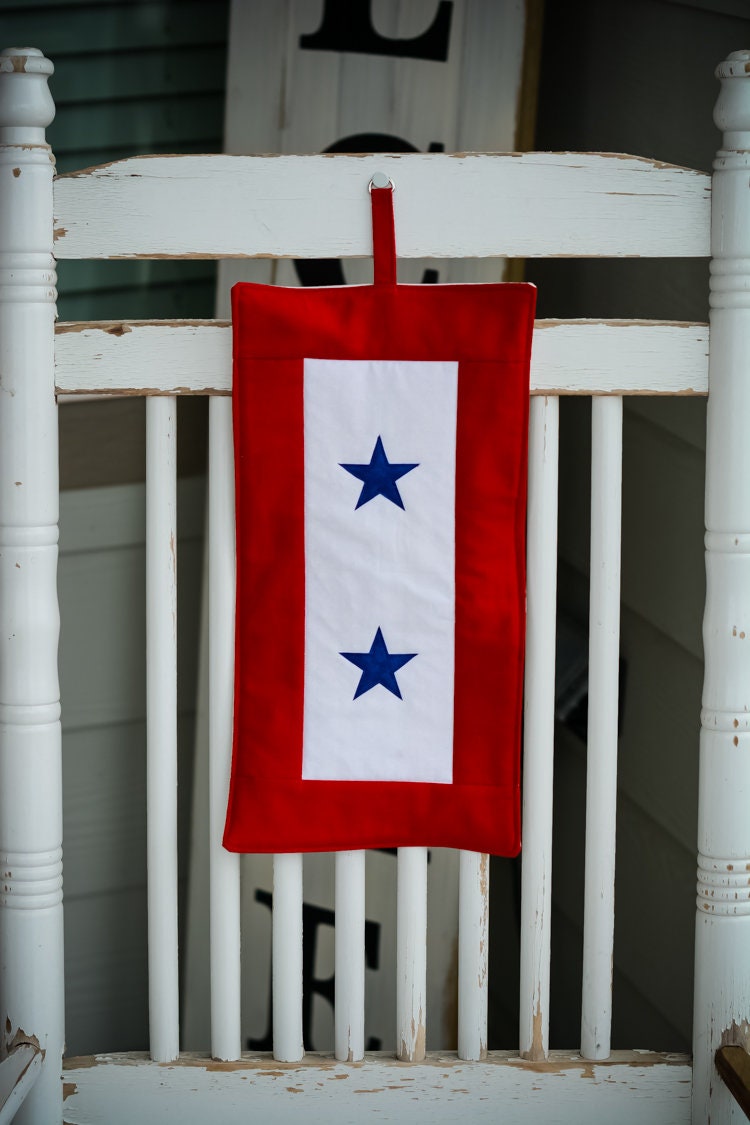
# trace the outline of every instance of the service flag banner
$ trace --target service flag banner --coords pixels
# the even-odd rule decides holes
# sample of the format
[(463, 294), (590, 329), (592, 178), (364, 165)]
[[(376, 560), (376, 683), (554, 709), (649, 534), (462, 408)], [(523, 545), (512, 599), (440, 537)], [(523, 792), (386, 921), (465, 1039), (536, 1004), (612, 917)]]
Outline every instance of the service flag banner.
[(520, 750), (525, 612), (525, 524), (529, 375), (536, 288), (528, 284), (396, 285), (392, 188), (372, 189), (375, 283), (371, 286), (288, 288), (241, 283), (232, 290), (234, 357), (233, 405), (236, 479), (237, 605), (233, 762), (224, 843), (229, 850), (248, 852), (317, 851), (419, 845), (514, 855), (520, 848)]

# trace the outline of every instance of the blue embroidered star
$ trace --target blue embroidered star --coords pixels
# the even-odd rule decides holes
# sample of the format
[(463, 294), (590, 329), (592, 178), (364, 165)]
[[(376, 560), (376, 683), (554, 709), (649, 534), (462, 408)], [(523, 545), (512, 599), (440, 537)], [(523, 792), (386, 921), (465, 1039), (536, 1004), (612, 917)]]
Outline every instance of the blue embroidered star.
[(339, 654), (363, 671), (354, 696), (355, 700), (360, 696), (379, 684), (402, 700), (401, 693), (394, 673), (419, 654), (415, 653), (399, 654), (389, 653), (379, 626), (369, 652), (363, 653), (343, 652)]
[(363, 482), (363, 486), (355, 510), (380, 494), (404, 510), (404, 505), (396, 483), (398, 479), (417, 467), (419, 463), (390, 463), (387, 458), (381, 437), (378, 435), (369, 464), (351, 464), (339, 463), (341, 467)]

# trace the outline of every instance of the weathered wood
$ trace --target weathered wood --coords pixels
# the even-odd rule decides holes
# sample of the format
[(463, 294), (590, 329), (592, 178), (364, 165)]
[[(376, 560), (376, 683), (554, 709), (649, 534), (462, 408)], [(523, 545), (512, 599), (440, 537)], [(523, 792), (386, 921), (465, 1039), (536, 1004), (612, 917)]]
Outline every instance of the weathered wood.
[(334, 1042), (336, 1059), (346, 1062), (360, 1062), (364, 1056), (365, 1030), (365, 850), (353, 850), (335, 853), (335, 983)]
[(593, 400), (592, 407), (590, 612), (589, 621), (588, 708), (582, 1013), (581, 1024), (581, 1054), (588, 1059), (605, 1059), (610, 1054), (614, 919), (618, 727), (622, 454), (623, 400), (615, 396)]
[(461, 851), (459, 857), (458, 1009), (458, 1055), (462, 1060), (478, 1061), (486, 1057), (487, 1049), (489, 934), (489, 894), (490, 860), (488, 855), (470, 851)]
[(426, 960), (427, 944), (426, 921), (427, 899), (427, 849), (422, 847), (400, 847), (398, 853), (396, 930), (397, 934), (396, 998), (397, 1015), (396, 1050), (398, 1059), (404, 1062), (420, 1062), (425, 1058), (426, 1042)]
[(221, 844), (228, 797), (232, 749), (235, 585), (234, 468), (231, 402), (213, 397), (209, 403), (208, 601), (209, 699), (208, 733), (209, 745), (209, 880), (211, 1008), (211, 1049), (214, 1057), (227, 1060), (236, 1059), (241, 1052), (240, 893), (240, 857), (225, 850)]
[(344, 1065), (327, 1056), (309, 1056), (306, 1064), (285, 1066), (267, 1056), (245, 1056), (236, 1063), (215, 1063), (205, 1057), (183, 1055), (172, 1067), (151, 1065), (142, 1054), (67, 1060), (65, 1071), (65, 1120), (72, 1125), (83, 1125), (106, 1120), (109, 1125), (131, 1125), (134, 1119), (156, 1124), (162, 1119), (186, 1122), (221, 1121), (223, 1125), (244, 1124), (251, 1113), (259, 1122), (303, 1122), (307, 1125), (329, 1125), (357, 1121), (430, 1122), (436, 1125), (453, 1125), (457, 1119), (478, 1123), (497, 1123), (500, 1106), (504, 1125), (524, 1125), (532, 1120), (551, 1125), (580, 1125), (581, 1120), (606, 1121), (608, 1125), (688, 1125), (690, 1118), (690, 1065), (686, 1056), (657, 1055), (646, 1052), (616, 1052), (609, 1063), (587, 1063), (577, 1056), (554, 1051), (546, 1063), (530, 1064), (509, 1053), (492, 1053), (484, 1064), (463, 1063), (450, 1054), (430, 1054), (425, 1064), (405, 1066), (388, 1057), (368, 1055), (363, 1065)]
[(64, 1036), (62, 872), (62, 811), (60, 697), (58, 671), (59, 610), (56, 585), (59, 501), (57, 408), (54, 396), (53, 360), (56, 274), (51, 239), (53, 160), (44, 135), (56, 112), (46, 82), (54, 67), (38, 50), (9, 48), (0, 54), (0, 873), (0, 950), (0, 1023), (7, 1047), (16, 1034), (35, 1035), (44, 1056), (41, 1072), (15, 1118), (20, 1125), (61, 1120), (59, 1072)]
[(726, 1042), (750, 1047), (750, 817), (750, 754), (750, 556), (750, 386), (747, 357), (750, 352), (750, 209), (747, 190), (750, 173), (750, 50), (731, 54), (716, 70), (722, 87), (714, 112), (714, 122), (724, 133), (714, 166), (710, 298), (711, 347), (706, 456), (706, 597), (703, 630), (705, 669), (701, 723), (698, 831), (698, 884), (695, 957), (693, 1120), (723, 1124), (737, 1119), (737, 1108), (726, 1086), (716, 1079), (715, 1051)]
[(176, 402), (168, 398), (150, 399), (147, 405), (146, 489), (147, 807), (149, 997), (150, 1050), (155, 1062), (170, 1062), (179, 1052), (177, 789), (177, 620), (176, 491)]
[(0, 1063), (0, 1125), (10, 1125), (24, 1100), (32, 1088), (40, 1073), (43, 1056), (40, 1048), (36, 1042), (23, 1041), (16, 1044)]
[[(538, 57), (541, 35), (540, 4), (521, 3), (477, 4), (474, 0), (452, 0), (444, 59), (433, 59), (306, 49), (301, 43), (318, 23), (312, 4), (281, 5), (275, 0), (234, 1), (231, 6), (224, 151), (235, 154), (324, 152), (334, 142), (348, 136), (354, 148), (364, 135), (378, 134), (423, 152), (439, 150), (451, 153), (473, 151), (504, 152), (533, 146), (533, 114), (538, 76), (528, 64), (528, 54)], [(371, 23), (381, 35), (403, 40), (421, 34), (437, 20), (437, 0), (379, 0), (371, 9)], [(420, 282), (425, 268), (437, 267), (440, 281), (502, 281), (504, 262), (498, 259), (426, 261), (415, 259), (400, 263), (401, 280)], [(269, 281), (285, 285), (298, 283), (292, 262), (220, 262), (219, 293), (227, 294), (232, 280)], [(368, 282), (369, 263), (347, 263), (344, 273), (350, 283)]]
[(303, 913), (303, 856), (297, 853), (275, 854), (273, 861), (272, 965), (273, 1017), (273, 1048), (275, 1061), (290, 1063), (301, 1061), (304, 1054), (302, 1013), (303, 963), (302, 929)]
[(55, 242), (57, 258), (186, 257), (369, 257), (372, 250), (370, 216), (362, 202), (371, 176), (378, 170), (390, 176), (396, 185), (395, 210), (399, 255), (404, 258), (461, 257), (708, 256), (709, 244), (710, 182), (705, 174), (629, 156), (615, 154), (527, 153), (523, 154), (312, 156), (159, 156), (133, 158), (57, 178), (55, 189)]
[(718, 1049), (715, 1056), (716, 1067), (722, 1079), (744, 1113), (750, 1120), (750, 1056), (744, 1047), (737, 1045), (727, 1045)]
[(549, 1045), (549, 1026), (554, 728), (559, 418), (559, 400), (546, 396), (531, 402), (529, 441), (529, 484), (528, 507), (526, 658), (525, 669), (522, 834), (521, 948), (520, 967), (520, 1022), (519, 1041), (521, 1056), (536, 1061), (546, 1058)]
[[(538, 320), (535, 325), (532, 353), (531, 394), (706, 395), (708, 386), (708, 329), (704, 324), (630, 321), (580, 321)], [(231, 394), (231, 326), (225, 321), (175, 321), (125, 322), (77, 323), (58, 324), (56, 340), (56, 387), (60, 394)]]

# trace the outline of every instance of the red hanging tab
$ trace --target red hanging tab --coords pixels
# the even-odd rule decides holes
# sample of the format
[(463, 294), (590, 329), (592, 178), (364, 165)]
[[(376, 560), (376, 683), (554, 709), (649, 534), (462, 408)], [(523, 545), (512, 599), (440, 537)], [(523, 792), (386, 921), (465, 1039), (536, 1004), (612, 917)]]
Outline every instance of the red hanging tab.
[(375, 186), (374, 179), (370, 185), (372, 204), (374, 277), (374, 285), (395, 285), (397, 281), (394, 216), (393, 205), (393, 185), (391, 181), (387, 187)]

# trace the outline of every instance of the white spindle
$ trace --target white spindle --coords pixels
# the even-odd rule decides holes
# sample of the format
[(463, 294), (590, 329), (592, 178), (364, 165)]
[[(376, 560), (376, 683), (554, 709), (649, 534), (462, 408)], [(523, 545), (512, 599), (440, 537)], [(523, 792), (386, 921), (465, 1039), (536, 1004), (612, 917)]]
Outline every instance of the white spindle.
[(595, 397), (592, 402), (591, 535), (586, 825), (581, 1053), (585, 1059), (603, 1059), (609, 1057), (612, 1002), (612, 960), (613, 952), (619, 665), (622, 438), (623, 403), (620, 397)]
[(420, 847), (398, 848), (397, 874), (397, 1058), (407, 1062), (419, 1062), (425, 1058), (426, 998), (426, 923), (427, 901), (427, 849)]
[(233, 455), (231, 400), (213, 397), (209, 401), (209, 581), (209, 843), (210, 891), (211, 1051), (215, 1058), (229, 1060), (240, 1058), (241, 1048), (240, 979), (240, 857), (223, 849), (222, 839), (227, 803), (232, 747), (233, 715), (235, 567)]
[(559, 404), (557, 398), (541, 397), (531, 399), (529, 452), (527, 574), (527, 614), (524, 723), (522, 891), (520, 981), (520, 1051), (523, 1057), (535, 1060), (545, 1059), (548, 1051), (549, 1025), (550, 940), (555, 669), (558, 459)]
[(707, 593), (704, 621), (705, 672), (701, 734), (698, 841), (698, 885), (695, 964), (693, 1121), (720, 1123), (745, 1119), (716, 1071), (713, 1057), (720, 1044), (737, 1044), (750, 1049), (750, 709), (750, 375), (750, 104), (750, 50), (732, 53), (716, 70), (722, 86), (713, 119), (723, 132), (723, 143), (715, 161), (712, 194), (712, 239), (709, 385), (705, 508)]
[(147, 514), (146, 567), (147, 599), (147, 824), (149, 1011), (151, 1057), (158, 1062), (172, 1061), (179, 1053), (177, 850), (176, 544), (176, 400), (172, 397), (152, 397), (147, 400), (147, 439), (146, 446)]
[(272, 965), (273, 1054), (275, 1059), (286, 1062), (295, 1062), (302, 1059), (304, 1052), (302, 1021), (303, 956), (302, 947), (303, 859), (301, 853), (275, 854), (273, 862)]
[(487, 1057), (488, 946), (489, 899), (489, 855), (461, 850), (459, 861), (459, 943), (458, 966), (458, 1056), (462, 1059), (476, 1061)]
[(7, 1048), (18, 1034), (36, 1037), (45, 1054), (42, 1071), (15, 1118), (20, 1125), (62, 1120), (61, 1062), (64, 1032), (62, 873), (62, 794), (59, 686), (57, 668), (59, 621), (56, 582), (58, 527), (58, 438), (54, 380), (55, 265), (52, 256), (52, 155), (45, 142), (45, 128), (54, 118), (54, 106), (46, 82), (54, 66), (35, 49), (9, 49), (0, 54), (0, 471), (0, 954), (1, 1035)]
[(364, 946), (365, 920), (365, 851), (337, 852), (335, 861), (335, 1057), (341, 1061), (356, 1062), (364, 1058), (364, 1003), (365, 981)]

